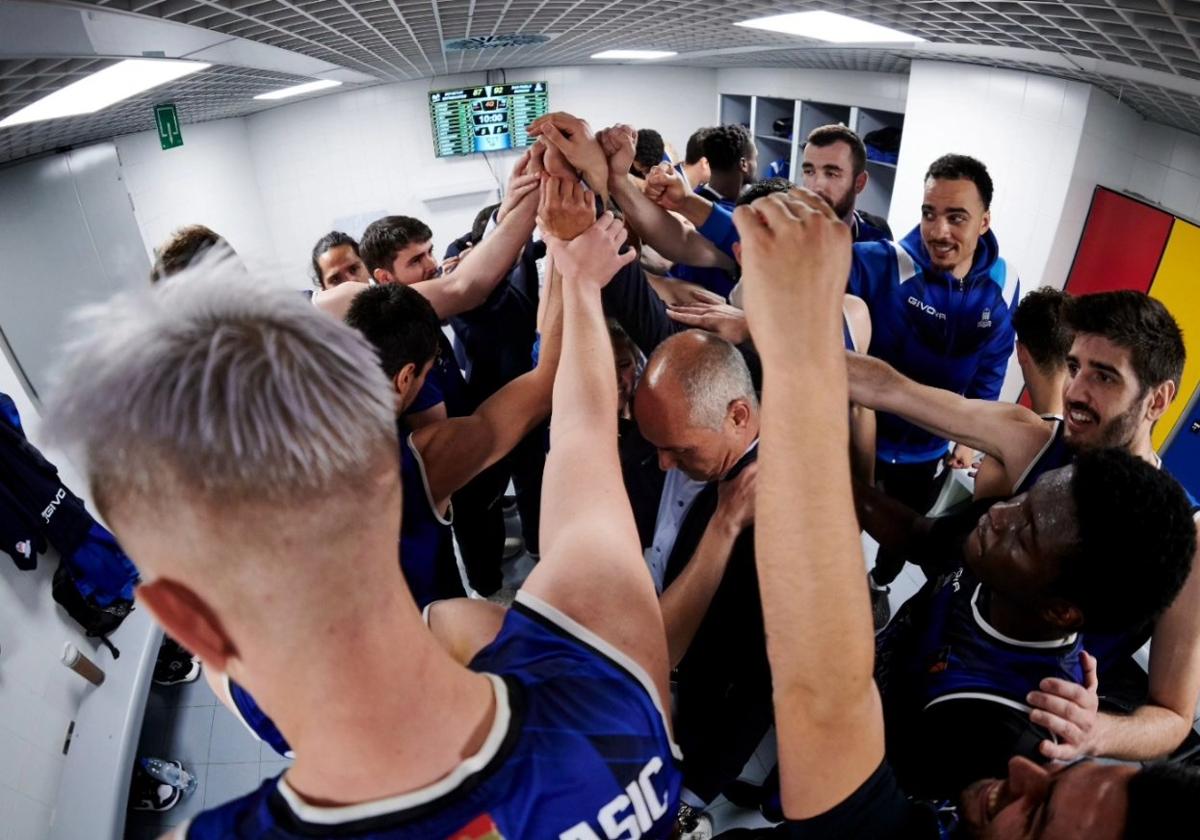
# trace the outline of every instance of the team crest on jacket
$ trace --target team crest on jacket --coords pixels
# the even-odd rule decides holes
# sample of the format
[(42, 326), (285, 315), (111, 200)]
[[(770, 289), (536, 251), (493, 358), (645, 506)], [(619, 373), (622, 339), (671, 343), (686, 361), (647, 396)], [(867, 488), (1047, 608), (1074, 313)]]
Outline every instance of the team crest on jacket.
[(506, 840), (499, 830), (497, 825), (489, 814), (482, 814), (450, 837), (448, 840)]
[(984, 309), (981, 318), (977, 325), (980, 328), (990, 328), (992, 325), (990, 309)]

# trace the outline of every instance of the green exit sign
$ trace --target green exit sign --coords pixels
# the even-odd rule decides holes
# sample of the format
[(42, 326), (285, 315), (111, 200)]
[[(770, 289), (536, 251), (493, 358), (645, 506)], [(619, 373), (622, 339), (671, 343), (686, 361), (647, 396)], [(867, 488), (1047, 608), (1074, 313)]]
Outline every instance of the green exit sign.
[(162, 150), (183, 146), (183, 142), (177, 110), (175, 104), (156, 105), (154, 112)]

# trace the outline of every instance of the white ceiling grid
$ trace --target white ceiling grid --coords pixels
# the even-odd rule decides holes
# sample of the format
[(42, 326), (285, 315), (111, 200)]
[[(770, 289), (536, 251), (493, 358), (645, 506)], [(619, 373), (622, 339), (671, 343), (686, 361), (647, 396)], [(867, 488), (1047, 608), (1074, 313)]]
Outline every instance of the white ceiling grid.
[[(949, 52), (930, 56), (901, 47), (833, 48), (785, 35), (733, 26), (735, 22), (779, 12), (823, 9), (845, 13), (922, 36), (933, 43), (1030, 50), (1108, 62), (1200, 81), (1200, 3), (1196, 0), (788, 0), (660, 0), (651, 4), (642, 0), (78, 0), (75, 4), (190, 25), (267, 44), (366, 73), (382, 81), (400, 81), (451, 73), (565, 64), (589, 64), (591, 53), (610, 48), (652, 48), (678, 51), (680, 57), (660, 63), (710, 67), (755, 66), (904, 72), (915, 57), (944, 58), (1041, 72), (1092, 83), (1118, 97), (1150, 119), (1200, 133), (1200, 97), (1143, 82), (1135, 82), (1085, 70)], [(259, 71), (216, 67), (180, 83), (197, 100), (198, 110), (180, 111), (185, 122), (253, 112), (272, 104), (252, 102), (245, 94), (265, 81)], [(45, 93), (103, 65), (88, 61), (0, 62), (0, 118)], [(19, 144), (0, 129), (0, 162), (70, 142), (85, 142), (57, 123), (27, 127)], [(500, 34), (547, 34), (552, 40), (543, 44), (457, 52), (443, 49), (445, 40)], [(119, 117), (133, 106), (127, 103), (94, 116), (95, 126), (110, 125), (109, 136), (133, 129)], [(157, 101), (173, 93), (169, 88), (153, 92)]]

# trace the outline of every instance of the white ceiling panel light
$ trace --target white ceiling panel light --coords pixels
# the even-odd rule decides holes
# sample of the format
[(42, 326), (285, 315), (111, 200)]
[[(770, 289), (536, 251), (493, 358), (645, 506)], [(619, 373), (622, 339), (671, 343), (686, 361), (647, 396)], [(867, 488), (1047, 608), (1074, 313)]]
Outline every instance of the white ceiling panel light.
[(924, 42), (924, 38), (844, 15), (825, 11), (811, 11), (776, 15), (738, 22), (737, 26), (794, 35), (834, 43), (879, 43)]
[(325, 79), (300, 84), (260, 94), (252, 97), (256, 100), (275, 100), (288, 98), (342, 85), (341, 81)]
[(593, 54), (589, 58), (600, 60), (606, 59), (627, 60), (656, 60), (677, 55), (676, 51), (666, 51), (623, 49), (612, 49)]
[(0, 121), (0, 128), (41, 121), (94, 113), (125, 99), (209, 67), (207, 63), (161, 59), (128, 59), (112, 65), (66, 86), (19, 110)]

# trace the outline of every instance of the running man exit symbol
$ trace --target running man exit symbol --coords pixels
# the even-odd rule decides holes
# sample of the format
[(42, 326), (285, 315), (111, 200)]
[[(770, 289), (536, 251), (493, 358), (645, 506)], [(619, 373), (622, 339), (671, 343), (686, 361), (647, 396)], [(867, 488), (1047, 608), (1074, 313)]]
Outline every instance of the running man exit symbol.
[(162, 150), (166, 150), (183, 145), (183, 141), (176, 106), (173, 104), (156, 105), (154, 111)]

